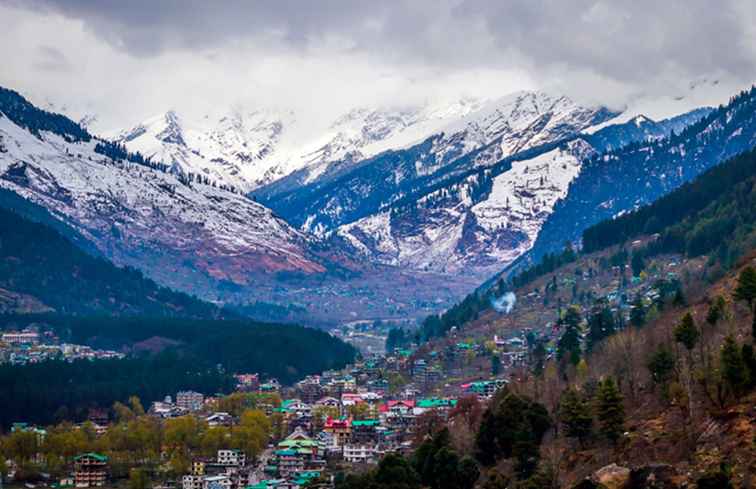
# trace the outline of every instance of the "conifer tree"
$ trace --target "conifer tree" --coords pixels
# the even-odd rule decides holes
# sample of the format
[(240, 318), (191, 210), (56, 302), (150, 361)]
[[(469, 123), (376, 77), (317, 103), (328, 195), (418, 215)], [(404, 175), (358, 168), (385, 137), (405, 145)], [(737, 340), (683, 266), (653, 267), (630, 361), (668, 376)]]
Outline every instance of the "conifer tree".
[(624, 430), (625, 413), (623, 403), (623, 398), (616, 384), (612, 378), (608, 378), (599, 383), (597, 392), (596, 413), (599, 423), (599, 429), (602, 434), (615, 444)]
[(723, 380), (729, 392), (737, 399), (742, 395), (744, 389), (749, 383), (749, 372), (746, 364), (743, 359), (740, 347), (732, 336), (728, 335), (725, 340), (720, 353), (720, 358)]
[(756, 270), (752, 266), (748, 266), (740, 272), (734, 294), (735, 300), (742, 300), (748, 303), (749, 307), (753, 306), (754, 299), (756, 299)]
[(707, 323), (713, 326), (717, 324), (723, 317), (725, 312), (726, 304), (724, 297), (720, 295), (711, 304), (707, 313), (706, 319)]
[(579, 327), (581, 320), (580, 311), (574, 306), (567, 308), (564, 318), (560, 321), (564, 327), (564, 332), (560, 338), (557, 345), (557, 357), (561, 364), (565, 360), (576, 366), (579, 361), (581, 356)]
[(560, 400), (559, 413), (559, 419), (563, 426), (567, 437), (577, 438), (582, 445), (591, 433), (593, 421), (589, 404), (582, 399), (580, 395), (576, 390), (569, 388), (563, 394)]
[(664, 386), (670, 379), (675, 366), (675, 358), (671, 351), (663, 346), (653, 353), (647, 365), (653, 381), (657, 384)]
[(598, 309), (594, 311), (588, 320), (588, 338), (587, 349), (589, 352), (603, 339), (615, 333), (615, 320), (605, 300), (598, 303)]
[(689, 352), (694, 348), (698, 340), (700, 333), (690, 312), (688, 312), (683, 317), (680, 323), (674, 328), (674, 337), (677, 342), (683, 344)]

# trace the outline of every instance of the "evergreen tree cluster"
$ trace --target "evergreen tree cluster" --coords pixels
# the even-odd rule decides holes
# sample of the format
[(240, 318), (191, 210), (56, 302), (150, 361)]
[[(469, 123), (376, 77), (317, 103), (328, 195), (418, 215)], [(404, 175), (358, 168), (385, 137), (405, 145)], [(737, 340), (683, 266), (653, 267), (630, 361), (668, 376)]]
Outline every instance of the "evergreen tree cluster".
[(514, 287), (521, 287), (540, 277), (552, 272), (565, 265), (576, 261), (578, 255), (575, 251), (569, 241), (565, 246), (562, 252), (558, 253), (546, 253), (538, 264), (531, 266), (512, 277), (511, 282)]
[(0, 117), (6, 116), (15, 124), (28, 130), (37, 137), (41, 137), (41, 131), (51, 132), (59, 135), (69, 142), (88, 142), (93, 138), (85, 129), (65, 116), (45, 111), (36, 107), (17, 92), (0, 87)]
[(502, 389), (497, 394), (483, 416), (482, 422), (476, 437), (476, 457), (483, 466), (490, 466), (503, 458), (513, 458), (515, 462), (515, 469), (521, 478), (525, 479), (533, 475), (540, 459), (539, 449), (543, 435), (551, 426), (551, 420), (545, 407), (539, 403), (523, 396), (518, 395), (506, 389)]
[(613, 443), (617, 442), (624, 430), (625, 415), (622, 395), (615, 381), (611, 378), (607, 378), (598, 383), (594, 397), (592, 398), (572, 388), (568, 388), (561, 396), (558, 415), (566, 437), (578, 439), (581, 445), (585, 445), (587, 441), (594, 439), (594, 417), (597, 422), (599, 434)]
[(459, 303), (455, 305), (440, 315), (431, 315), (425, 318), (420, 329), (422, 339), (426, 340), (431, 338), (442, 337), (454, 326), (459, 327), (470, 321), (477, 319), (481, 311), (491, 307), (489, 294), (476, 291), (467, 296)]
[(399, 348), (402, 348), (410, 344), (414, 339), (412, 335), (402, 327), (396, 327), (389, 330), (386, 341), (386, 352), (390, 353)]
[(693, 257), (713, 251), (726, 267), (732, 265), (736, 259), (756, 243), (754, 224), (756, 220), (756, 151), (749, 151), (711, 169), (696, 179), (649, 205), (615, 219), (604, 221), (586, 230), (583, 235), (584, 252), (591, 252), (624, 242), (644, 234), (659, 234), (656, 240), (634, 254), (634, 269), (642, 269), (642, 260), (653, 255), (666, 252), (681, 252)]
[(124, 317), (66, 317), (54, 315), (20, 315), (0, 317), (1, 324), (12, 325), (20, 329), (33, 324), (53, 331), (65, 342), (119, 350), (128, 350), (139, 344), (163, 344), (165, 349), (159, 354), (137, 354), (122, 360), (102, 360), (68, 363), (56, 361), (20, 366), (0, 365), (0, 396), (4, 401), (0, 416), (0, 425), (15, 421), (50, 422), (55, 412), (63, 408), (77, 420), (90, 407), (105, 407), (136, 394), (145, 401), (161, 400), (166, 394), (175, 394), (176, 390), (194, 389), (209, 394), (233, 388), (231, 374), (257, 372), (289, 384), (307, 375), (340, 368), (354, 360), (356, 352), (353, 347), (323, 331), (297, 326), (275, 325), (244, 321), (193, 320), (176, 318)]

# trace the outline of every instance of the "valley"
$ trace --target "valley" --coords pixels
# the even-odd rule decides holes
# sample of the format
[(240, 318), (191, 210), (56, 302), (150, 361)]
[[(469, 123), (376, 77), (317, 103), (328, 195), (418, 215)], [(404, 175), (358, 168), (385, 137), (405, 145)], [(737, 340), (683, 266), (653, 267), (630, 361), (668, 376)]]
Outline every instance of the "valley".
[(634, 4), (551, 5), (475, 2), (401, 5), (369, 2), (209, 6), (201, 2), (103, 5), (44, 1), (0, 3), (5, 24), (0, 95), (0, 487), (15, 489), (113, 488), (142, 489), (748, 489), (756, 485), (756, 92), (748, 7), (736, 3), (655, 6), (650, 17)]

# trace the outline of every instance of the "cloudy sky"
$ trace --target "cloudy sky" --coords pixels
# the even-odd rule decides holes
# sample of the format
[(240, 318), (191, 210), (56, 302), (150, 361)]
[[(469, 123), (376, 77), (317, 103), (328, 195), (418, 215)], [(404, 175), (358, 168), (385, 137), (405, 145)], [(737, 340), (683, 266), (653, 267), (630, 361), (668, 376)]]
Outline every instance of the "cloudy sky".
[(171, 108), (192, 114), (233, 105), (287, 107), (314, 119), (326, 119), (357, 105), (396, 105), (447, 100), (461, 96), (495, 97), (520, 89), (540, 88), (566, 93), (583, 100), (619, 105), (641, 94), (676, 96), (695, 80), (721, 79), (719, 96), (756, 80), (756, 3), (751, 0), (616, 0), (379, 0), (232, 0), (216, 2), (201, 0), (0, 0), (0, 57), (0, 84), (20, 91), (38, 102), (50, 101), (75, 113), (96, 112), (101, 128), (120, 128)]

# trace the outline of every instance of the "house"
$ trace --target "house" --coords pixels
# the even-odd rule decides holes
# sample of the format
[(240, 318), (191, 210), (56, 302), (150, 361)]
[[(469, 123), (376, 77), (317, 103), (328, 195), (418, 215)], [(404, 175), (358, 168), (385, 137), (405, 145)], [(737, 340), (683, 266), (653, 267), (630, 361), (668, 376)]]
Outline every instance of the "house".
[(352, 420), (352, 429), (350, 443), (354, 445), (364, 445), (376, 442), (378, 437), (377, 432), (377, 428), (381, 425), (378, 419), (368, 419), (364, 420)]
[(108, 457), (94, 452), (80, 454), (74, 458), (74, 479), (77, 487), (96, 487), (103, 486), (107, 479), (107, 469)]
[(260, 384), (259, 381), (259, 374), (237, 374), (233, 376), (237, 382), (237, 390), (244, 391), (254, 391), (258, 389)]
[(203, 484), (202, 489), (230, 489), (232, 485), (232, 482), (229, 476), (225, 475), (217, 475), (213, 476), (205, 476), (203, 480)]
[(351, 420), (347, 418), (343, 418), (335, 419), (329, 416), (326, 420), (323, 430), (324, 431), (331, 434), (334, 438), (337, 446), (342, 446), (349, 441), (351, 434)]
[(229, 413), (223, 412), (216, 412), (204, 418), (209, 427), (223, 426), (230, 427), (233, 423), (233, 417)]
[(389, 400), (380, 407), (380, 413), (387, 415), (402, 415), (407, 414), (411, 412), (415, 406), (415, 402), (412, 400)]
[(343, 455), (344, 461), (351, 463), (374, 463), (377, 449), (376, 445), (369, 444), (365, 445), (355, 444), (348, 444), (344, 446)]
[(341, 405), (340, 401), (333, 397), (324, 397), (320, 399), (315, 403), (315, 407), (324, 407), (340, 409)]
[(305, 461), (303, 457), (301, 457), (297, 450), (291, 449), (276, 450), (274, 453), (277, 463), (279, 474), (284, 477), (291, 473), (304, 470), (305, 466)]
[(452, 409), (457, 403), (457, 399), (445, 398), (428, 398), (417, 400), (414, 412), (417, 415), (421, 414), (430, 410), (436, 410), (446, 412)]
[(222, 449), (217, 451), (217, 464), (225, 466), (242, 467), (246, 465), (246, 456), (244, 452), (240, 450), (236, 449)]
[(197, 411), (202, 409), (204, 402), (204, 396), (200, 393), (192, 391), (182, 391), (177, 393), (176, 398), (176, 406), (191, 412)]

